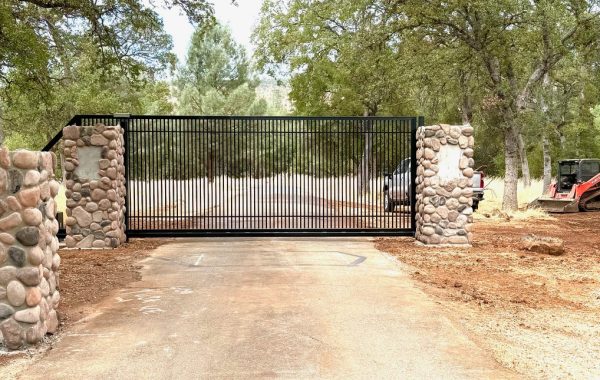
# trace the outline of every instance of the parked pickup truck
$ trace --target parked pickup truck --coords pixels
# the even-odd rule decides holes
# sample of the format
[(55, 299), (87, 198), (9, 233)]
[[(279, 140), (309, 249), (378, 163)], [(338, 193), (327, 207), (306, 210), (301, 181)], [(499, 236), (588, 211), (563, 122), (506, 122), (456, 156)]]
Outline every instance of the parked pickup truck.
[(473, 210), (478, 210), (479, 202), (484, 199), (484, 192), (485, 186), (484, 181), (485, 175), (483, 171), (474, 171), (473, 180)]
[[(398, 166), (393, 173), (385, 174), (384, 186), (383, 190), (384, 196), (384, 208), (386, 212), (393, 212), (396, 206), (401, 205), (410, 205), (411, 187), (411, 159), (404, 159)], [(480, 201), (484, 199), (484, 172), (475, 170), (473, 178), (473, 210), (477, 209)]]

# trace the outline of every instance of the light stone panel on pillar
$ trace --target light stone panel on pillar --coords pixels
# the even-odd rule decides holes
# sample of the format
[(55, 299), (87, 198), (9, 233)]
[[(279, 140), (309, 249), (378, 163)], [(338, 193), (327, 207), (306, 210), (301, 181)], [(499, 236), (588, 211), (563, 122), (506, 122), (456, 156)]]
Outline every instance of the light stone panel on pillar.
[(473, 198), (472, 182), (474, 161), (472, 157), (474, 144), (473, 127), (467, 126), (435, 125), (420, 127), (417, 132), (417, 173), (416, 182), (417, 188), (416, 211), (416, 238), (418, 242), (430, 245), (468, 245), (472, 242), (473, 204)]
[(74, 174), (82, 180), (101, 180), (100, 174), (99, 163), (102, 158), (102, 147), (98, 146), (84, 146), (77, 149), (78, 157), (78, 162), (76, 166), (74, 164)]
[(55, 310), (60, 300), (58, 269), (60, 262), (58, 252), (59, 244), (57, 236), (59, 225), (55, 217), (56, 209), (55, 199), (60, 185), (54, 180), (55, 154), (47, 152), (35, 152), (20, 150), (11, 153), (5, 148), (0, 148), (0, 334), (2, 338), (2, 345), (11, 350), (17, 349), (40, 342), (47, 333), (56, 333), (58, 326), (58, 318)]
[(126, 241), (125, 223), (125, 178), (123, 129), (119, 126), (106, 126), (98, 124), (94, 126), (68, 126), (63, 129), (64, 165), (67, 202), (67, 217), (65, 222), (67, 235), (64, 242), (68, 248), (115, 248)]

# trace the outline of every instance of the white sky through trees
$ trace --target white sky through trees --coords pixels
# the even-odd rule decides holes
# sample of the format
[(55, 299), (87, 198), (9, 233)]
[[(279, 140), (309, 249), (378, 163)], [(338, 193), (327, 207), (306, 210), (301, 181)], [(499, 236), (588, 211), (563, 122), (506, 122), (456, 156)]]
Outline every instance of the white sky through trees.
[[(251, 35), (253, 30), (259, 19), (260, 8), (262, 4), (262, 0), (238, 0), (236, 5), (232, 5), (230, 0), (214, 0), (214, 5), (216, 17), (220, 23), (229, 27), (235, 40), (246, 48), (250, 58), (254, 50), (254, 47), (251, 42)], [(177, 9), (170, 10), (159, 8), (157, 11), (163, 19), (166, 32), (172, 36), (174, 45), (173, 51), (177, 56), (180, 63), (184, 62), (194, 29), (190, 24), (185, 16), (180, 15)]]

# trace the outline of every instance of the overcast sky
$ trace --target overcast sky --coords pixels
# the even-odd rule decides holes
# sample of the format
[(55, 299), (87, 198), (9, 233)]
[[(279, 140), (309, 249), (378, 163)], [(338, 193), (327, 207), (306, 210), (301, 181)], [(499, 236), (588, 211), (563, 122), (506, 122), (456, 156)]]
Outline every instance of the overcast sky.
[[(221, 23), (230, 27), (233, 36), (236, 41), (246, 47), (250, 57), (254, 49), (251, 42), (251, 35), (254, 28), (258, 21), (262, 0), (237, 0), (238, 6), (232, 5), (230, 0), (214, 0), (215, 12), (217, 18)], [(158, 13), (163, 17), (166, 31), (172, 36), (174, 45), (174, 52), (177, 56), (180, 62), (184, 61), (194, 29), (189, 23), (186, 17), (179, 14), (178, 10), (157, 9)]]

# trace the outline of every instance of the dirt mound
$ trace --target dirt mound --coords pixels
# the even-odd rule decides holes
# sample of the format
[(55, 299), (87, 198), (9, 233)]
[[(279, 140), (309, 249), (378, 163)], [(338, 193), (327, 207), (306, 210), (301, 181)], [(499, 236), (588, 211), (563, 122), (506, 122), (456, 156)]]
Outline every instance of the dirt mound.
[(522, 238), (523, 245), (523, 249), (528, 250), (526, 251), (534, 252), (556, 256), (559, 256), (565, 253), (564, 242), (562, 239), (549, 237), (542, 237), (531, 234)]

